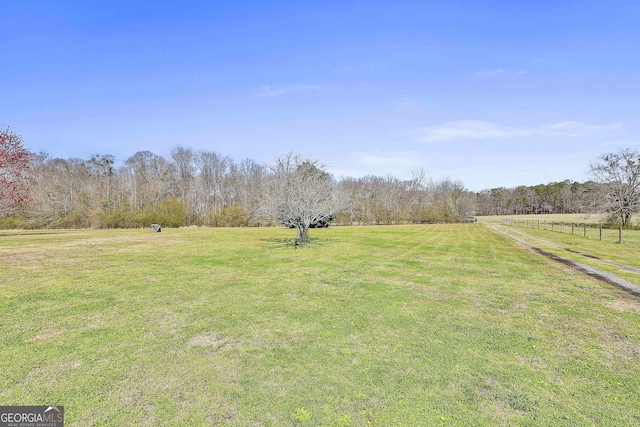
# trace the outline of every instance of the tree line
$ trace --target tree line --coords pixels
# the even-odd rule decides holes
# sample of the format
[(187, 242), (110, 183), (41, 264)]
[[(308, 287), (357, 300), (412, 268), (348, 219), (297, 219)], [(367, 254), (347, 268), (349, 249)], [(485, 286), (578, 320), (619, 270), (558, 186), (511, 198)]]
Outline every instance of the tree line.
[(509, 188), (504, 187), (488, 189), (477, 193), (476, 208), (477, 215), (503, 215), (526, 214), (575, 213), (597, 212), (601, 206), (603, 186), (595, 181), (579, 182), (567, 180), (560, 182), (554, 182), (547, 184), (541, 184), (533, 186), (520, 186)]
[[(28, 184), (29, 201), (4, 210), (0, 226), (26, 228), (121, 228), (144, 227), (157, 222), (166, 227), (189, 226), (252, 226), (269, 225), (280, 221), (262, 215), (265, 195), (274, 172), (270, 167), (248, 158), (239, 162), (215, 152), (179, 146), (174, 148), (168, 158), (146, 151), (137, 152), (117, 167), (114, 155), (95, 154), (88, 159), (72, 158), (65, 159), (51, 157), (47, 153), (31, 154), (24, 179)], [(336, 214), (333, 223), (367, 225), (380, 224), (456, 222), (473, 213), (475, 194), (465, 189), (463, 182), (446, 179), (438, 182), (427, 178), (424, 171), (418, 171), (411, 180), (401, 180), (392, 176), (332, 179), (332, 187), (347, 201)]]
[(168, 158), (146, 151), (137, 152), (118, 166), (113, 155), (95, 154), (88, 159), (51, 157), (46, 153), (33, 154), (27, 151), (20, 136), (8, 128), (0, 130), (0, 228), (121, 228), (144, 227), (157, 222), (166, 227), (189, 226), (257, 226), (278, 223), (301, 229), (331, 222), (346, 225), (459, 222), (469, 215), (496, 215), (601, 212), (607, 213), (609, 222), (630, 227), (632, 216), (640, 207), (640, 153), (628, 149), (603, 155), (589, 166), (594, 180), (582, 183), (569, 180), (531, 186), (493, 188), (474, 193), (466, 189), (462, 182), (449, 179), (433, 181), (423, 169), (414, 170), (412, 179), (402, 180), (389, 175), (334, 179), (318, 162), (291, 155), (280, 157), (273, 165), (262, 165), (249, 158), (237, 162), (231, 158), (209, 150), (196, 150), (181, 146), (174, 147)]
[(555, 213), (603, 213), (605, 222), (611, 225), (620, 225), (626, 228), (633, 226), (632, 218), (640, 209), (640, 151), (628, 149), (622, 149), (617, 152), (603, 154), (589, 165), (589, 174), (594, 179), (583, 183), (568, 181), (532, 186), (520, 186), (513, 188), (495, 188), (478, 193), (476, 203), (476, 212), (483, 215), (532, 214)]

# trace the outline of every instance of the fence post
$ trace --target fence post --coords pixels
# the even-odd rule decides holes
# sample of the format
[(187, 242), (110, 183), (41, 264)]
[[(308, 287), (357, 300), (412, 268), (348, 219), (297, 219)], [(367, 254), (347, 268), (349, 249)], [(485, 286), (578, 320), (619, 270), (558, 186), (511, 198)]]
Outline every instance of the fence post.
[(602, 225), (600, 222), (599, 227), (599, 239), (601, 242), (602, 238)]
[(574, 224), (575, 223), (571, 222), (571, 233), (573, 236), (574, 232)]
[(546, 220), (543, 221), (543, 227), (545, 231), (546, 229)]
[(560, 225), (560, 230), (561, 234), (563, 232), (564, 222), (561, 222)]
[(619, 229), (619, 239), (618, 243), (622, 243), (622, 226), (620, 226)]
[(587, 235), (587, 225), (585, 222), (583, 225), (584, 230), (583, 237), (585, 237), (586, 239)]

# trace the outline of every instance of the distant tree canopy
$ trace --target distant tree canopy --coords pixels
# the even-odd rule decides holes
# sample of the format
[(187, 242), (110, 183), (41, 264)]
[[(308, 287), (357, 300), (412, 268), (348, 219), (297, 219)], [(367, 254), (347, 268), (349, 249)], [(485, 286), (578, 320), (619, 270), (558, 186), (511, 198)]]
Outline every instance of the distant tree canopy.
[(479, 192), (476, 196), (476, 212), (480, 215), (546, 214), (553, 213), (574, 213), (597, 212), (601, 203), (600, 192), (600, 185), (592, 180), (583, 183), (567, 180), (560, 182), (554, 182), (547, 184), (541, 184), (533, 186), (520, 186), (512, 188), (495, 188)]
[(495, 188), (477, 193), (476, 208), (477, 213), (483, 215), (494, 215), (595, 212), (607, 214), (609, 222), (627, 227), (631, 225), (632, 217), (640, 208), (640, 152), (627, 149), (602, 155), (590, 165), (590, 173), (593, 180), (582, 183), (568, 180), (533, 186), (521, 186), (513, 188)]

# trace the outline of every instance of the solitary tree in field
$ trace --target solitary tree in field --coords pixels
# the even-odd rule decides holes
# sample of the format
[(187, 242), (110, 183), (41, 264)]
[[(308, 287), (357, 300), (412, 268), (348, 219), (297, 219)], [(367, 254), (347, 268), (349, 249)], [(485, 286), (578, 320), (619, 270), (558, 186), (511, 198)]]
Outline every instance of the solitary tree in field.
[(590, 172), (597, 182), (602, 183), (605, 193), (603, 199), (604, 208), (611, 218), (619, 220), (623, 227), (631, 225), (633, 215), (640, 207), (640, 152), (626, 149), (615, 153), (606, 154), (590, 165)]
[(11, 213), (14, 208), (27, 201), (29, 197), (26, 172), (29, 165), (30, 153), (24, 148), (22, 138), (8, 128), (0, 129), (0, 216)]
[(309, 242), (309, 228), (327, 225), (345, 205), (342, 198), (336, 190), (332, 177), (324, 170), (324, 166), (313, 160), (303, 159), (297, 155), (289, 154), (276, 160), (275, 164), (270, 167), (270, 175), (263, 188), (261, 214), (297, 230), (296, 243), (305, 244)]

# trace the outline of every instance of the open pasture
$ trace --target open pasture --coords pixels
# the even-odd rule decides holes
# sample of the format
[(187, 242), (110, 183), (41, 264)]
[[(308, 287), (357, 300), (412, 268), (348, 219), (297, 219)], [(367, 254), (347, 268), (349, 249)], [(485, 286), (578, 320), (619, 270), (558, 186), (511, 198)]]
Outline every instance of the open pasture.
[(640, 417), (640, 299), (538, 255), (481, 224), (333, 228), (311, 231), (312, 244), (301, 249), (291, 245), (293, 231), (280, 228), (165, 229), (161, 234), (146, 230), (0, 231), (0, 402), (4, 405), (63, 404), (68, 426), (186, 426), (351, 426), (638, 425)]

